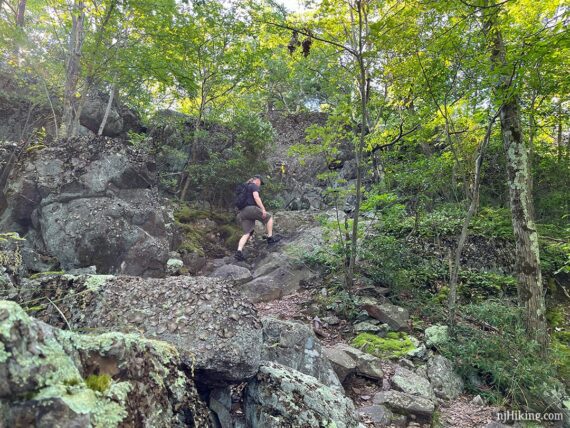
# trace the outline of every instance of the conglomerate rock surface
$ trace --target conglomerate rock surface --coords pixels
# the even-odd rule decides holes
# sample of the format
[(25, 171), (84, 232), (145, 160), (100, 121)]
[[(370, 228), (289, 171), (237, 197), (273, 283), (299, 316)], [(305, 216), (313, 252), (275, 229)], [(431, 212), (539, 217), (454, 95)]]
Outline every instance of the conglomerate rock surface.
[[(43, 295), (47, 290), (67, 320), (51, 305), (47, 305), (37, 312), (37, 317), (53, 325), (64, 327), (67, 321), (73, 329), (136, 332), (170, 343), (178, 348), (185, 367), (194, 372), (198, 382), (213, 386), (243, 381), (257, 374), (260, 363), (262, 344), (262, 327), (252, 304), (242, 298), (231, 284), (214, 278), (181, 276), (162, 279), (119, 276), (79, 276), (64, 275), (51, 278), (27, 287), (37, 290), (37, 295)], [(33, 294), (20, 298), (29, 300), (35, 298)]]

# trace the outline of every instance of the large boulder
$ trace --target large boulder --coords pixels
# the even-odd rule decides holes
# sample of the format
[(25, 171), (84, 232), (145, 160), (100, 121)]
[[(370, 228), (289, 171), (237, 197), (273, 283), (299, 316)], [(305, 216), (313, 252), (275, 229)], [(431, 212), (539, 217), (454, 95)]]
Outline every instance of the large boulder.
[(409, 317), (409, 313), (407, 309), (388, 303), (378, 304), (374, 302), (368, 301), (363, 304), (363, 309), (372, 317), (380, 321), (389, 325), (394, 331), (403, 331), (408, 327)]
[(432, 416), (435, 411), (435, 405), (433, 401), (423, 397), (410, 394), (403, 392), (392, 390), (378, 392), (373, 399), (373, 404), (378, 405), (384, 405), (394, 412), (399, 414), (408, 415), (412, 415), (423, 420), (431, 420)]
[(323, 348), (311, 329), (305, 325), (297, 322), (283, 321), (272, 318), (266, 318), (262, 320), (263, 326), (263, 341), (262, 360), (276, 362), (316, 378), (324, 385), (335, 388), (342, 388), (340, 382), (324, 352)]
[(303, 283), (316, 277), (315, 273), (303, 266), (297, 266), (289, 261), (285, 258), (283, 258), (280, 266), (265, 275), (257, 277), (241, 286), (242, 293), (254, 302), (258, 302), (275, 300), (291, 294), (298, 290)]
[(435, 395), (432, 387), (429, 381), (425, 378), (403, 367), (397, 367), (394, 375), (391, 380), (395, 388), (403, 392), (413, 395), (424, 397), (435, 402)]
[(180, 351), (183, 362), (196, 376), (197, 381), (212, 386), (221, 386), (230, 383), (243, 381), (254, 376), (260, 364), (262, 341), (262, 328), (252, 304), (240, 297), (231, 284), (214, 278), (182, 276), (163, 279), (147, 279), (135, 277), (91, 276), (76, 277), (63, 276), (45, 281), (41, 287), (43, 296), (46, 289), (51, 293), (53, 300), (65, 295), (57, 305), (62, 314), (51, 305), (38, 312), (38, 317), (53, 325), (63, 326), (62, 313), (72, 328), (83, 328), (141, 332), (147, 337), (160, 339), (176, 346)]
[(240, 266), (232, 264), (225, 264), (213, 270), (215, 271), (209, 275), (216, 278), (226, 279), (231, 281), (237, 284), (242, 284), (251, 280), (252, 276), (251, 272), (247, 268)]
[(55, 257), (63, 269), (68, 270), (95, 265), (99, 273), (118, 273), (147, 276), (163, 276), (172, 239), (172, 218), (158, 194), (156, 168), (150, 156), (119, 141), (100, 137), (59, 140), (49, 147), (34, 150), (22, 157), (11, 170), (6, 193), (6, 206), (0, 213), (0, 231), (16, 231), (27, 239), (26, 245), (34, 251)]
[(31, 318), (14, 302), (0, 301), (0, 426), (16, 428), (40, 427), (137, 426), (177, 427), (188, 426), (208, 426), (208, 411), (198, 394), (193, 381), (180, 369), (180, 357), (175, 348), (165, 343), (146, 339), (137, 335), (112, 333), (97, 335), (82, 335), (57, 329)]
[(256, 377), (248, 384), (245, 394), (244, 404), (247, 426), (253, 428), (326, 427), (334, 426), (339, 428), (359, 427), (358, 417), (352, 401), (337, 390), (328, 387), (320, 383), (313, 377), (273, 362), (265, 362)]
[(384, 375), (382, 368), (382, 361), (378, 358), (348, 345), (341, 343), (337, 343), (336, 345), (325, 350), (327, 356), (331, 362), (337, 374), (342, 381), (352, 373), (376, 380), (382, 379)]
[(428, 360), (427, 369), (427, 374), (431, 382), (431, 384), (437, 396), (445, 400), (452, 400), (458, 397), (463, 392), (464, 384), (462, 379), (454, 370), (453, 365), (450, 360), (440, 355), (435, 355)]

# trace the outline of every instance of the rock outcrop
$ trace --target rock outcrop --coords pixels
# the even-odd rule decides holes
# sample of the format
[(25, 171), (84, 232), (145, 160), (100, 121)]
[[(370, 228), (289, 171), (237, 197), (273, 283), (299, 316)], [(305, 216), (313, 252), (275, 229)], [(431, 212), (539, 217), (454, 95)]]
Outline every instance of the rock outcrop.
[(165, 343), (146, 339), (137, 335), (110, 333), (99, 335), (82, 335), (57, 329), (27, 316), (16, 303), (0, 300), (0, 426), (16, 428), (40, 427), (137, 426), (174, 427), (193, 426), (208, 426), (208, 411), (198, 394), (193, 381), (180, 368), (180, 358), (175, 348)]
[[(53, 300), (66, 296), (57, 305), (72, 328), (115, 330), (126, 332), (136, 331), (150, 337), (165, 341), (179, 348), (184, 365), (195, 374), (197, 381), (211, 386), (221, 386), (234, 382), (240, 382), (254, 376), (259, 368), (262, 343), (262, 328), (252, 304), (245, 301), (229, 283), (212, 278), (180, 276), (163, 279), (146, 279), (134, 277), (91, 276), (75, 277), (67, 275), (50, 279), (41, 284), (40, 289), (51, 291)], [(53, 325), (64, 326), (61, 314), (51, 304), (37, 314), (39, 318)]]
[(332, 364), (339, 378), (343, 381), (351, 374), (355, 374), (375, 380), (381, 380), (384, 375), (381, 365), (382, 361), (378, 358), (362, 351), (342, 343), (338, 343), (334, 347), (326, 348), (325, 352)]
[(310, 328), (300, 323), (280, 320), (272, 318), (266, 318), (262, 320), (263, 326), (263, 341), (262, 360), (276, 362), (316, 378), (320, 382), (329, 387), (342, 389), (340, 382), (325, 354), (324, 349)]
[[(6, 205), (0, 212), (0, 230), (18, 232), (27, 239), (27, 245), (35, 252), (55, 257), (63, 269), (67, 270), (95, 265), (98, 273), (120, 273), (145, 276), (163, 276), (171, 242), (171, 225), (173, 221), (158, 194), (155, 164), (149, 156), (119, 141), (96, 137), (61, 140), (49, 147), (35, 149), (21, 158), (11, 170), (6, 191)], [(31, 266), (32, 270), (46, 270), (45, 266)]]
[(246, 389), (244, 404), (247, 426), (253, 428), (327, 427), (334, 426), (338, 428), (358, 427), (359, 423), (352, 401), (341, 394), (338, 390), (330, 388), (320, 383), (313, 377), (276, 363), (267, 362), (262, 365), (258, 374), (248, 385)]
[(454, 370), (451, 361), (440, 355), (435, 355), (427, 361), (427, 374), (436, 395), (440, 398), (446, 400), (452, 400), (458, 397), (463, 392), (464, 384), (461, 378)]

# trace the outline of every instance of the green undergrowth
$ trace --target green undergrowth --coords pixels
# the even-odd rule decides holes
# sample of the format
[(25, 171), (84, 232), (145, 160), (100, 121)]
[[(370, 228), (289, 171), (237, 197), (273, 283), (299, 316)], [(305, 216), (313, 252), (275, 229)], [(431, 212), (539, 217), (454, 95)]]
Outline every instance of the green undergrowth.
[(491, 403), (505, 405), (520, 409), (545, 410), (554, 404), (561, 395), (561, 383), (556, 379), (562, 375), (554, 351), (547, 356), (541, 354), (539, 344), (529, 339), (522, 321), (521, 311), (514, 305), (509, 305), (503, 300), (490, 300), (483, 303), (460, 306), (461, 319), (456, 326), (454, 334), (449, 341), (439, 345), (438, 350), (453, 361), (456, 368), (466, 382), (467, 391), (481, 395)]
[(361, 333), (352, 340), (352, 345), (368, 353), (383, 359), (397, 359), (405, 356), (416, 348), (409, 336), (404, 333), (389, 332), (385, 338), (380, 337), (370, 333)]
[(227, 249), (232, 249), (236, 247), (241, 235), (241, 230), (237, 224), (233, 214), (224, 212), (209, 211), (195, 208), (183, 203), (174, 213), (176, 225), (182, 233), (178, 251), (188, 253), (192, 253), (202, 256), (211, 253), (218, 255)]

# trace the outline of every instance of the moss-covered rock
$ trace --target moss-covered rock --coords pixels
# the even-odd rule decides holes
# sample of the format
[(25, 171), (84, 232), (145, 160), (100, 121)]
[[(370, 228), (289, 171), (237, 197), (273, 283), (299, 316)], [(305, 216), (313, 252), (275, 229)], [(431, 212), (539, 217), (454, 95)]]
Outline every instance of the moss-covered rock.
[(164, 343), (145, 339), (137, 335), (113, 333), (101, 335), (83, 335), (58, 329), (31, 318), (14, 302), (0, 301), (0, 426), (19, 427), (48, 426), (52, 427), (83, 426), (104, 427), (129, 426), (207, 426), (208, 414), (204, 403), (200, 400), (192, 380), (179, 370), (180, 359), (176, 349)]
[(352, 342), (353, 346), (380, 358), (400, 358), (405, 356), (416, 348), (411, 338), (406, 333), (389, 332), (385, 338), (382, 338), (370, 333), (362, 333), (355, 337)]

